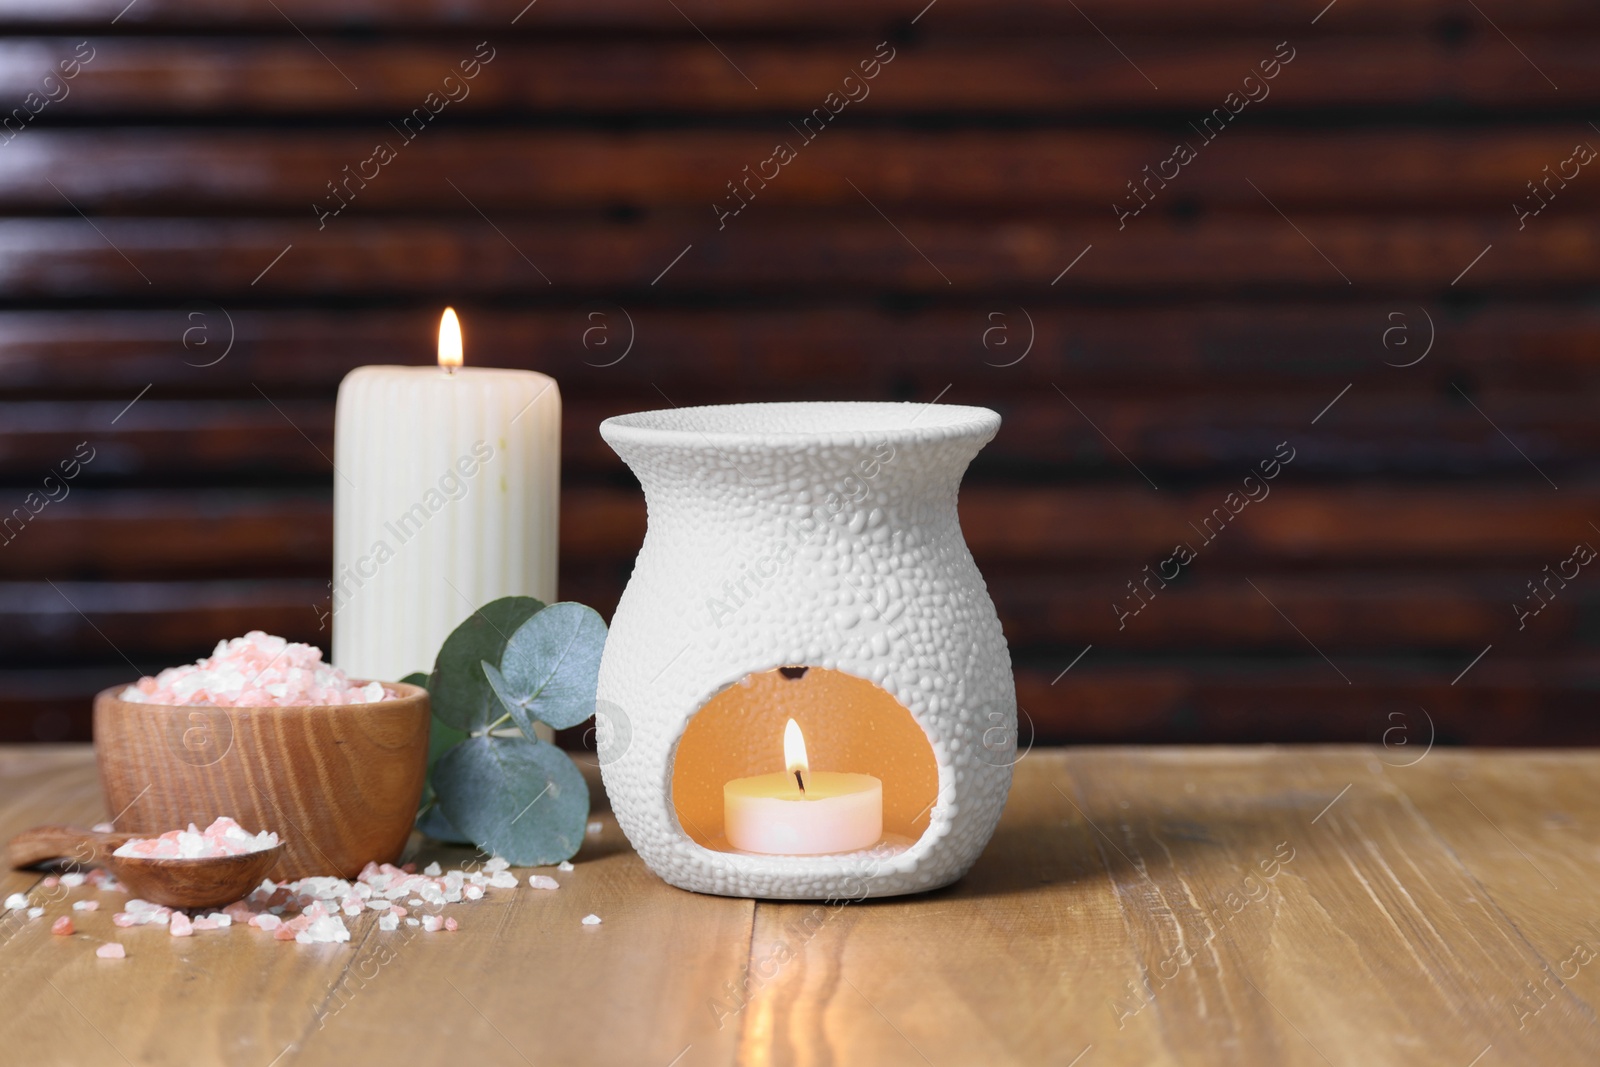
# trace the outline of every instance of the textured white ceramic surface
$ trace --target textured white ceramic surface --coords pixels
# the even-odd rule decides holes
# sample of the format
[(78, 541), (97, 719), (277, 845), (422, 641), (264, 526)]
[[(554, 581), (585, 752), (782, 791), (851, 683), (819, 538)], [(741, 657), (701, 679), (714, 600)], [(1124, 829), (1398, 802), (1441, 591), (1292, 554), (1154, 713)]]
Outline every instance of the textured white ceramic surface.
[[(859, 898), (923, 891), (950, 883), (968, 871), (991, 836), (1006, 800), (1015, 758), (1016, 702), (1009, 653), (991, 600), (959, 530), (956, 507), (958, 485), (970, 461), (999, 429), (999, 415), (984, 408), (898, 403), (797, 403), (716, 406), (646, 412), (607, 419), (600, 434), (637, 474), (647, 499), (648, 529), (634, 572), (613, 618), (599, 676), (602, 775), (619, 824), (650, 868), (674, 886), (723, 895), (795, 899)], [(843, 856), (781, 857), (726, 853), (701, 847), (681, 830), (670, 796), (675, 748), (687, 721), (710, 697), (747, 674), (786, 665), (821, 666), (872, 680), (903, 704), (925, 731), (937, 762), (939, 789), (926, 831), (914, 844)]]

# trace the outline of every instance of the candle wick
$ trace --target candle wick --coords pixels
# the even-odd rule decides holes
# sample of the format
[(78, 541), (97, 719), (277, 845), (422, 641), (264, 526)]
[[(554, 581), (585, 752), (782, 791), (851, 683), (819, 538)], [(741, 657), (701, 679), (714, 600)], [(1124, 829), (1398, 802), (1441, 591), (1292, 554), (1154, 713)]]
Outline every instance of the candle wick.
[(800, 790), (803, 795), (806, 792), (801, 770), (797, 767), (793, 772)]

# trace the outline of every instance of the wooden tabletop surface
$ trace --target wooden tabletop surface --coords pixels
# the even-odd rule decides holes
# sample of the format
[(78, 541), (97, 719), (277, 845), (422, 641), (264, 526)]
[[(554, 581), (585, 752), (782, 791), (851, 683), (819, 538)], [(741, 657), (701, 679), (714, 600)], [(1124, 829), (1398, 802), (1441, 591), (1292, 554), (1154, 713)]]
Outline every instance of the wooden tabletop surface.
[[(1595, 1064), (1600, 1058), (1600, 753), (1420, 751), (1415, 748), (1197, 748), (1036, 750), (1023, 758), (1000, 830), (972, 872), (952, 888), (918, 897), (834, 905), (721, 899), (678, 891), (657, 880), (633, 854), (608, 812), (555, 893), (521, 888), (457, 907), (458, 933), (379, 932), (373, 913), (351, 921), (351, 943), (302, 946), (243, 928), (172, 939), (162, 927), (114, 928), (115, 901), (75, 915), (77, 935), (52, 937), (48, 921), (70, 905), (54, 900), (41, 920), (11, 912), (0, 924), (0, 1059), (9, 1064), (223, 1064), (250, 1067), (364, 1063), (696, 1066), (717, 1064), (966, 1065), (1424, 1065)], [(104, 817), (87, 746), (0, 748), (0, 835), (44, 822)], [(0, 890), (48, 897), (36, 872), (5, 872)], [(127, 946), (126, 960), (98, 960), (94, 947), (113, 937)], [(461, 863), (467, 853), (427, 847), (414, 858)], [(68, 898), (110, 897), (83, 886)]]

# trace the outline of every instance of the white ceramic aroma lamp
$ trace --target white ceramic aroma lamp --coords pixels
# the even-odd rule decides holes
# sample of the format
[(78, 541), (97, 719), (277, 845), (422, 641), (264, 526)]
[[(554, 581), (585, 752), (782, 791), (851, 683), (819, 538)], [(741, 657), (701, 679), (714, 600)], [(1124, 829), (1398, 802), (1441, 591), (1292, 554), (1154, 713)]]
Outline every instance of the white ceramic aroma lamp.
[[(1009, 789), (1015, 753), (1016, 702), (1009, 652), (987, 590), (961, 535), (955, 507), (960, 479), (971, 460), (999, 429), (999, 415), (984, 408), (899, 403), (794, 403), (717, 406), (645, 412), (605, 420), (600, 433), (640, 478), (648, 508), (648, 529), (635, 569), (613, 619), (599, 675), (600, 754), (605, 785), (622, 829), (651, 869), (674, 886), (721, 895), (795, 899), (857, 898), (925, 891), (956, 881), (973, 865), (996, 826)], [(772, 841), (859, 841), (875, 797), (858, 783), (881, 782), (881, 835), (871, 847), (809, 856), (739, 850), (729, 843), (728, 810), (742, 803), (735, 836), (773, 850)], [(804, 733), (801, 764), (793, 756), (794, 732)], [(821, 776), (803, 793), (805, 774)]]

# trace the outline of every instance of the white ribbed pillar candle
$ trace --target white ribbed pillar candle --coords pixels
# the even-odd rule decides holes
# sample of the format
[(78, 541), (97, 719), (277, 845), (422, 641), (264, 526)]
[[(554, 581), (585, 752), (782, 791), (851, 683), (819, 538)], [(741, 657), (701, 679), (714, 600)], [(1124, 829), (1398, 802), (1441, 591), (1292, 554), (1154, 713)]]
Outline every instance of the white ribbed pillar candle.
[(396, 680), (413, 671), (429, 672), (444, 638), (477, 607), (505, 595), (529, 595), (550, 603), (556, 597), (561, 399), (554, 379), (540, 373), (507, 369), (371, 366), (354, 369), (340, 385), (336, 410), (332, 662), (359, 679)]

